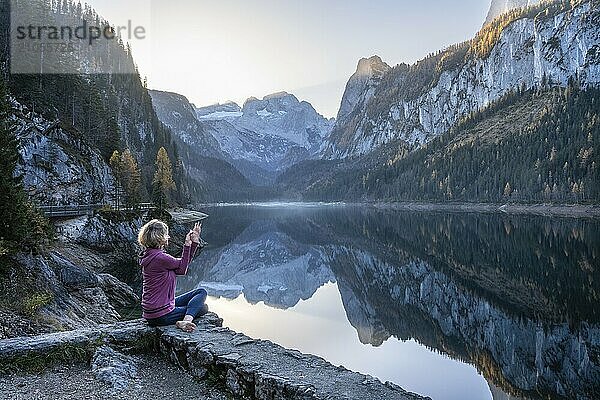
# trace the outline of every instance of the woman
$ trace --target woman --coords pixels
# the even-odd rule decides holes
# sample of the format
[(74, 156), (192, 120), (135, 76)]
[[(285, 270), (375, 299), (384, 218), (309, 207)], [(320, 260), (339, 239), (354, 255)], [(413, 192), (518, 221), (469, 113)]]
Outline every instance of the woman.
[(193, 319), (208, 311), (205, 302), (207, 295), (206, 290), (200, 288), (175, 298), (176, 276), (186, 275), (189, 264), (200, 242), (201, 223), (196, 223), (193, 229), (186, 235), (182, 257), (174, 258), (164, 251), (170, 237), (168, 227), (165, 223), (155, 219), (144, 225), (139, 232), (138, 241), (144, 249), (139, 261), (143, 272), (143, 287), (142, 304), (143, 316), (148, 322), (150, 326), (163, 326), (175, 324), (178, 328), (186, 332), (191, 332), (196, 329)]

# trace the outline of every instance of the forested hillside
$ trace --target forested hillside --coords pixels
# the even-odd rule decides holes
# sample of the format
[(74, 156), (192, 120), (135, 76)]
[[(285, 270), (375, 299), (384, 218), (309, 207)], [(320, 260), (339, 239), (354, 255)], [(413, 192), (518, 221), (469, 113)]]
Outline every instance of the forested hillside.
[(416, 151), (410, 153), (403, 143), (396, 143), (367, 157), (349, 162), (325, 161), (307, 163), (284, 174), (279, 182), (288, 195), (313, 199), (338, 200), (442, 201), (525, 202), (598, 202), (600, 198), (600, 171), (600, 90), (593, 88), (581, 90), (572, 82), (567, 88), (546, 86), (525, 92), (515, 91), (482, 111), (462, 120), (455, 128)]
[[(142, 180), (141, 193), (142, 200), (150, 200), (152, 193), (152, 181), (156, 156), (161, 146), (166, 149), (175, 171), (182, 170), (177, 147), (168, 128), (161, 123), (154, 112), (150, 95), (137, 70), (131, 50), (119, 40), (110, 42), (113, 47), (106, 54), (110, 55), (108, 61), (103, 52), (101, 60), (97, 54), (87, 53), (78, 60), (68, 60), (63, 62), (79, 63), (80, 74), (8, 74), (9, 55), (8, 32), (8, 13), (3, 13), (3, 18), (0, 22), (3, 37), (1, 51), (3, 74), (7, 80), (10, 93), (18, 101), (51, 121), (58, 120), (63, 128), (80, 137), (91, 146), (98, 149), (107, 163), (115, 150), (130, 150), (140, 167)], [(92, 8), (73, 1), (51, 2), (44, 0), (30, 0), (31, 7), (27, 8), (33, 21), (40, 18), (36, 13), (56, 22), (57, 26), (66, 25), (77, 26), (84, 20), (101, 26), (108, 25)], [(197, 196), (196, 189), (184, 172), (174, 174), (176, 187), (172, 194), (172, 201), (182, 204)], [(86, 74), (86, 64), (113, 62), (122, 66), (113, 73), (101, 74)], [(119, 73), (120, 68), (127, 73)]]

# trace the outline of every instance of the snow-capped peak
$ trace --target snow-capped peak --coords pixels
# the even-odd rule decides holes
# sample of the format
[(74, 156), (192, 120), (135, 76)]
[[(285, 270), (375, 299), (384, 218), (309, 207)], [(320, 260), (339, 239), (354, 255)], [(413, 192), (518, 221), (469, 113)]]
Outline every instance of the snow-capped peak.
[(233, 119), (241, 117), (243, 113), (241, 107), (237, 103), (231, 102), (227, 102), (225, 103), (202, 107), (196, 107), (196, 114), (198, 119), (202, 121), (226, 120)]

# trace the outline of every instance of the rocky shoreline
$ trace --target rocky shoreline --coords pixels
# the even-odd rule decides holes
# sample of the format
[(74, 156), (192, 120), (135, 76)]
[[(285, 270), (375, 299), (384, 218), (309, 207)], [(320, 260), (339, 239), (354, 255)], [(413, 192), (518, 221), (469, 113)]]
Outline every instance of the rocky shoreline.
[(40, 373), (53, 366), (64, 364), (90, 364), (93, 372), (101, 351), (103, 356), (114, 354), (117, 361), (104, 361), (102, 380), (111, 382), (115, 392), (125, 388), (135, 368), (126, 366), (129, 355), (121, 354), (160, 353), (173, 364), (198, 380), (210, 382), (235, 398), (250, 399), (342, 399), (413, 400), (426, 398), (408, 392), (389, 382), (383, 383), (373, 377), (349, 371), (341, 365), (337, 367), (318, 357), (286, 349), (268, 341), (256, 340), (222, 327), (222, 321), (216, 314), (210, 313), (197, 321), (198, 330), (190, 334), (180, 331), (173, 327), (151, 328), (144, 321), (140, 320), (33, 337), (8, 339), (0, 341), (0, 368), (2, 384), (10, 383), (11, 374), (22, 372)]
[(436, 203), (414, 202), (379, 202), (375, 203), (366, 203), (370, 206), (381, 209), (388, 209), (408, 211), (429, 212), (465, 212), (488, 213), (499, 213), (525, 215), (533, 215), (580, 218), (600, 218), (600, 205), (560, 204), (526, 204), (512, 203), (502, 204), (480, 203)]

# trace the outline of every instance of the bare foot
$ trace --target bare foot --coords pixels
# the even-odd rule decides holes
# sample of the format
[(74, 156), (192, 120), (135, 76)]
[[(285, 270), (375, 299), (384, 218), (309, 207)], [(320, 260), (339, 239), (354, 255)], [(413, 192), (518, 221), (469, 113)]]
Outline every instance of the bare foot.
[(185, 332), (192, 332), (196, 329), (196, 325), (193, 322), (189, 321), (180, 321), (176, 322), (176, 327), (184, 331)]

